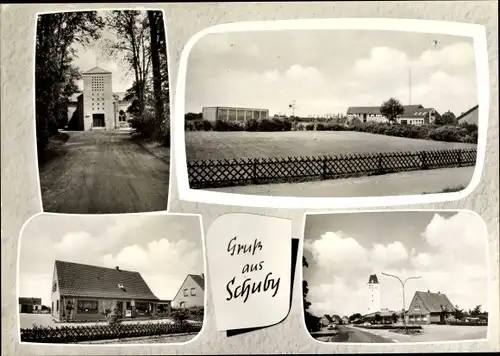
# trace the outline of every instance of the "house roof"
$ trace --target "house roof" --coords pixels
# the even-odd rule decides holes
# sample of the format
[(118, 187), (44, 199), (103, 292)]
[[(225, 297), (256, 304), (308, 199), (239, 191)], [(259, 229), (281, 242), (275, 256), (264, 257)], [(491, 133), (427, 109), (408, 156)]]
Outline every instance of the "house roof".
[(334, 320), (340, 321), (343, 319), (338, 315), (333, 315), (330, 317)]
[(332, 322), (333, 322), (333, 319), (330, 315), (326, 314), (322, 317), (325, 318), (327, 321)]
[(378, 278), (377, 278), (376, 274), (371, 274), (373, 275), (370, 275), (369, 279), (368, 284), (379, 284)]
[(447, 311), (453, 311), (455, 308), (446, 295), (442, 293), (438, 293), (417, 291), (414, 295), (418, 297), (429, 312), (434, 313), (443, 311), (442, 307), (446, 307)]
[[(364, 106), (362, 107), (349, 107), (347, 111), (347, 114), (381, 114), (380, 110), (380, 106)], [(424, 109), (422, 105), (418, 104), (419, 105), (407, 105), (403, 106), (405, 113), (412, 113), (420, 109)]]
[(93, 68), (81, 74), (84, 74), (82, 75), (89, 74), (112, 74), (112, 72), (108, 71), (97, 66)]
[(58, 287), (61, 295), (65, 296), (86, 297), (115, 298), (127, 298), (153, 300), (158, 300), (142, 277), (140, 273), (113, 268), (108, 268), (56, 260), (55, 265)]
[(176, 299), (183, 287), (183, 286), (188, 278), (191, 278), (204, 292), (205, 288), (205, 279), (203, 273), (202, 275), (192, 274), (187, 274), (186, 277), (180, 286), (176, 294), (173, 299)]
[(474, 111), (478, 109), (478, 105), (477, 105), (473, 107), (459, 116), (458, 118), (457, 116), (457, 121), (458, 121), (462, 119), (469, 114)]
[(19, 297), (19, 304), (26, 305), (41, 305), (42, 303), (41, 298), (27, 297)]

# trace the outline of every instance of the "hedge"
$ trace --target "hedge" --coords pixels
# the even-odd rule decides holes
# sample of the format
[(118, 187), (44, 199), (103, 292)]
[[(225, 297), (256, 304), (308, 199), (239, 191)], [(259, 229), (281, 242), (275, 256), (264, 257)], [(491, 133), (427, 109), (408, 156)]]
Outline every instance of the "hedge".
[(350, 124), (342, 124), (338, 122), (298, 123), (287, 118), (266, 118), (261, 120), (251, 119), (243, 123), (219, 120), (214, 123), (206, 120), (193, 120), (185, 122), (185, 128), (189, 131), (237, 131), (260, 132), (299, 131), (346, 131), (363, 132), (391, 136), (408, 138), (450, 142), (456, 142), (477, 144), (478, 140), (478, 130), (477, 125), (472, 124), (452, 125), (447, 125), (441, 126), (433, 124), (418, 125), (409, 125), (371, 122), (363, 123), (352, 119)]

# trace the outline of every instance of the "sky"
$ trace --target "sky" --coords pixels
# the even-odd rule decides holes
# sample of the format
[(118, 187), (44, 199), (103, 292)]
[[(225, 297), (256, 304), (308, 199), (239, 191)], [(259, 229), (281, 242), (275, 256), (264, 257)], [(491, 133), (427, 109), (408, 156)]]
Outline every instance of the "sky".
[[(72, 46), (76, 51), (76, 55), (73, 64), (77, 66), (81, 72), (85, 72), (93, 68), (97, 65), (103, 69), (112, 72), (112, 88), (113, 92), (124, 92), (132, 86), (134, 79), (131, 72), (129, 72), (128, 65), (123, 63), (123, 54), (119, 54), (115, 57), (108, 57), (103, 49), (104, 40), (116, 40), (116, 36), (106, 27), (102, 30), (102, 37), (95, 41), (91, 41), (89, 45), (83, 46), (77, 43)], [(108, 11), (97, 11), (98, 14), (104, 18), (107, 12)], [(81, 91), (83, 88), (83, 80), (79, 80), (78, 85)]]
[(55, 259), (112, 268), (118, 266), (123, 270), (137, 271), (141, 274), (154, 294), (161, 299), (173, 299), (187, 274), (204, 274), (204, 262), (200, 222), (198, 216), (156, 215), (122, 215), (88, 216), (43, 214), (36, 217), (29, 221), (22, 233), (19, 268), (19, 297), (40, 297), (44, 305), (50, 305), (52, 278)]
[(477, 216), (467, 212), (376, 212), (343, 214), (307, 215), (304, 239), (304, 255), (310, 267), (302, 269), (309, 286), (308, 301), (312, 303), (310, 309), (315, 315), (334, 314), (349, 316), (355, 313), (367, 314), (369, 301), (368, 282), (370, 274), (376, 274), (380, 283), (381, 297), (381, 309), (402, 310), (402, 291), (400, 283), (395, 278), (383, 276), (382, 272), (395, 275), (404, 280), (408, 277), (416, 276), (422, 278), (408, 281), (405, 286), (406, 304), (407, 309), (416, 290), (446, 293), (452, 304), (466, 310), (482, 304), (482, 310), (488, 310), (488, 293), (487, 240), (483, 223)]
[(411, 33), (393, 31), (283, 30), (279, 31), (261, 31), (212, 34), (202, 37), (193, 47), (189, 55), (186, 83), (185, 112), (201, 112), (203, 106), (231, 106), (269, 109), (271, 114), (290, 114), (289, 105), (295, 100), (295, 114), (299, 116), (322, 115), (345, 113), (349, 106), (378, 106), (391, 97), (396, 97), (404, 106), (410, 102), (409, 96), (410, 68), (411, 72), (411, 104), (420, 104), (426, 107), (433, 107), (439, 112), (450, 110), (458, 115), (477, 105), (476, 78), (475, 63), (472, 38), (466, 37)]

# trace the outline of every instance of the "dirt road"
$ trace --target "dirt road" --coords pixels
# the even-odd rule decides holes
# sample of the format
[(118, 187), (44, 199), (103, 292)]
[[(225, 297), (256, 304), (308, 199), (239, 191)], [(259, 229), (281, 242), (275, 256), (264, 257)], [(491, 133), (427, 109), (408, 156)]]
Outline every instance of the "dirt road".
[(44, 212), (96, 214), (103, 213), (133, 213), (166, 210), (168, 202), (169, 176), (169, 162), (156, 157), (136, 143), (130, 140), (130, 133), (126, 131), (101, 131), (96, 130), (89, 132), (67, 132), (70, 136), (59, 155), (40, 167), (40, 180)]
[(447, 188), (465, 187), (470, 183), (475, 167), (462, 167), (458, 168), (446, 168), (423, 171), (413, 171), (365, 177), (340, 179), (298, 183), (269, 184), (241, 186), (208, 189), (212, 191), (241, 194), (280, 196), (313, 197), (356, 197), (422, 194), (427, 193), (438, 193)]

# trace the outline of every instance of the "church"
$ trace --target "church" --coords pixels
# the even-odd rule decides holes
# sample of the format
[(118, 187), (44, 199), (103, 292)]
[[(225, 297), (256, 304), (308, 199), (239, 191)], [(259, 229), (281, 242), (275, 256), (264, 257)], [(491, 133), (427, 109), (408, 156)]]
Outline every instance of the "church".
[(94, 129), (103, 129), (110, 130), (124, 128), (128, 127), (129, 113), (126, 112), (131, 102), (124, 100), (125, 93), (117, 92), (113, 92), (112, 87), (112, 72), (106, 70), (97, 66), (81, 74), (83, 78), (83, 90), (73, 95), (68, 104), (68, 130), (77, 130), (90, 131)]

